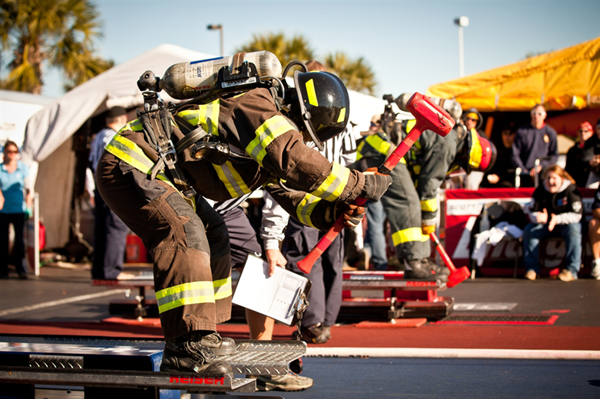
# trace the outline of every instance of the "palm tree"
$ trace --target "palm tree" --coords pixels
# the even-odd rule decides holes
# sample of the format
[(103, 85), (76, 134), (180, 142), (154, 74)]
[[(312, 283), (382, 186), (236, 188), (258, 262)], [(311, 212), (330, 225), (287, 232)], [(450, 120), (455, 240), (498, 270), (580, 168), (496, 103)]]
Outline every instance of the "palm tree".
[[(264, 35), (254, 35), (250, 43), (241, 47), (235, 51), (242, 52), (248, 52), (266, 50), (275, 54), (284, 66), (293, 60), (300, 60), (304, 62), (315, 59), (314, 52), (310, 47), (306, 39), (301, 36), (295, 36), (291, 39), (287, 39), (283, 33), (268, 33)], [(373, 95), (376, 84), (374, 74), (362, 57), (355, 60), (350, 59), (343, 53), (338, 52), (327, 56), (325, 64), (326, 68), (331, 72), (339, 76), (349, 89), (367, 93)]]
[(283, 33), (268, 33), (264, 35), (254, 34), (250, 43), (239, 48), (236, 52), (248, 52), (265, 50), (274, 54), (280, 61), (284, 67), (292, 60), (312, 60), (314, 57), (314, 52), (309, 46), (307, 40), (301, 36), (295, 36), (291, 39), (287, 39)]
[(349, 59), (347, 55), (341, 52), (335, 52), (337, 53), (327, 55), (325, 59), (325, 65), (328, 70), (338, 75), (349, 89), (374, 95), (376, 83), (372, 69), (367, 65), (362, 57), (355, 60)]
[(0, 35), (3, 51), (9, 50), (12, 59), (7, 63), (10, 70), (7, 78), (2, 82), (2, 87), (6, 89), (40, 94), (43, 86), (43, 63), (48, 62), (50, 66), (61, 68), (72, 86), (79, 84), (104, 71), (112, 66), (112, 62), (103, 60), (94, 55), (93, 41), (101, 36), (96, 6), (88, 0), (0, 0)]

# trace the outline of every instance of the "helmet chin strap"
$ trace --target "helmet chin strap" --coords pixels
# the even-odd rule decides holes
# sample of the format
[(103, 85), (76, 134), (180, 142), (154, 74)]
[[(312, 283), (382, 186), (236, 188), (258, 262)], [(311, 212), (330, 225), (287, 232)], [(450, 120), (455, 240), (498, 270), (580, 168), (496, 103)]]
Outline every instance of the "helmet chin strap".
[(320, 140), (316, 134), (310, 119), (311, 118), (310, 113), (306, 111), (303, 104), (301, 102), (302, 114), (302, 118), (308, 134), (311, 138), (311, 142), (312, 140), (320, 151), (324, 150), (323, 142)]

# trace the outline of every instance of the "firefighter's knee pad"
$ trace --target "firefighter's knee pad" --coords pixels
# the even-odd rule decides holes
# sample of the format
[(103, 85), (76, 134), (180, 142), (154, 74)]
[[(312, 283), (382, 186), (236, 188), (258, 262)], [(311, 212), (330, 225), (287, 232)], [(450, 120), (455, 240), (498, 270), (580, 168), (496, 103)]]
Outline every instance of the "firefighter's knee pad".
[(208, 243), (203, 222), (196, 214), (190, 205), (183, 199), (179, 193), (173, 193), (167, 196), (166, 201), (178, 215), (189, 218), (189, 220), (183, 226), (185, 232), (187, 243), (187, 247), (204, 251), (210, 254), (210, 249)]

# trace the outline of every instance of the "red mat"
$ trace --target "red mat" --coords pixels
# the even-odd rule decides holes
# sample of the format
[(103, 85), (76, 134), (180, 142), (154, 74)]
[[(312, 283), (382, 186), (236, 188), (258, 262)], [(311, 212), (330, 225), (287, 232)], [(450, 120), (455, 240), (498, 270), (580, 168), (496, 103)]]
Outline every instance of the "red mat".
[[(427, 324), (417, 328), (378, 327), (370, 329), (358, 328), (354, 325), (337, 326), (331, 327), (332, 337), (326, 344), (308, 346), (339, 347), (383, 347), (508, 349), (585, 350), (600, 350), (600, 327), (532, 326), (491, 326), (443, 325)], [(149, 318), (140, 323), (132, 319), (109, 318), (105, 321), (84, 323), (52, 322), (18, 322), (4, 321), (0, 322), (0, 334), (13, 335), (83, 336), (162, 339), (162, 332), (155, 319)], [(224, 336), (240, 339), (249, 339), (248, 328), (246, 324), (223, 324), (218, 327), (219, 332)], [(295, 328), (276, 324), (273, 339), (290, 339)]]

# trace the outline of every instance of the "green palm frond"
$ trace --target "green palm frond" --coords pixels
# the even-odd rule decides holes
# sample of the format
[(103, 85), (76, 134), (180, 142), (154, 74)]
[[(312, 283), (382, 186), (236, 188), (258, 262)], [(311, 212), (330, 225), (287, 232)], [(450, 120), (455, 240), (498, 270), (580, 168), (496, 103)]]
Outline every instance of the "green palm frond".
[[(42, 78), (42, 64), (46, 61), (52, 66), (63, 70), (68, 80), (74, 85), (89, 79), (98, 71), (102, 72), (112, 64), (95, 56), (94, 41), (101, 36), (99, 17), (96, 7), (90, 0), (0, 0), (0, 35), (3, 50), (10, 50), (13, 59), (7, 60), (11, 73), (4, 83), (13, 90), (29, 91), (36, 93), (41, 92)], [(37, 74), (37, 79), (33, 79), (32, 73)], [(85, 65), (90, 61), (93, 65)]]
[(337, 51), (336, 53), (327, 55), (325, 59), (325, 64), (328, 69), (329, 70), (339, 76), (349, 89), (373, 95), (375, 91), (376, 82), (374, 74), (363, 58), (361, 57), (355, 60), (350, 59), (346, 54)]
[(291, 60), (309, 60), (314, 58), (314, 52), (309, 46), (307, 40), (300, 36), (295, 36), (288, 40), (283, 33), (268, 33), (263, 35), (255, 34), (250, 42), (236, 50), (238, 52), (243, 51), (248, 52), (265, 50), (271, 52), (279, 59), (283, 66), (287, 65)]

